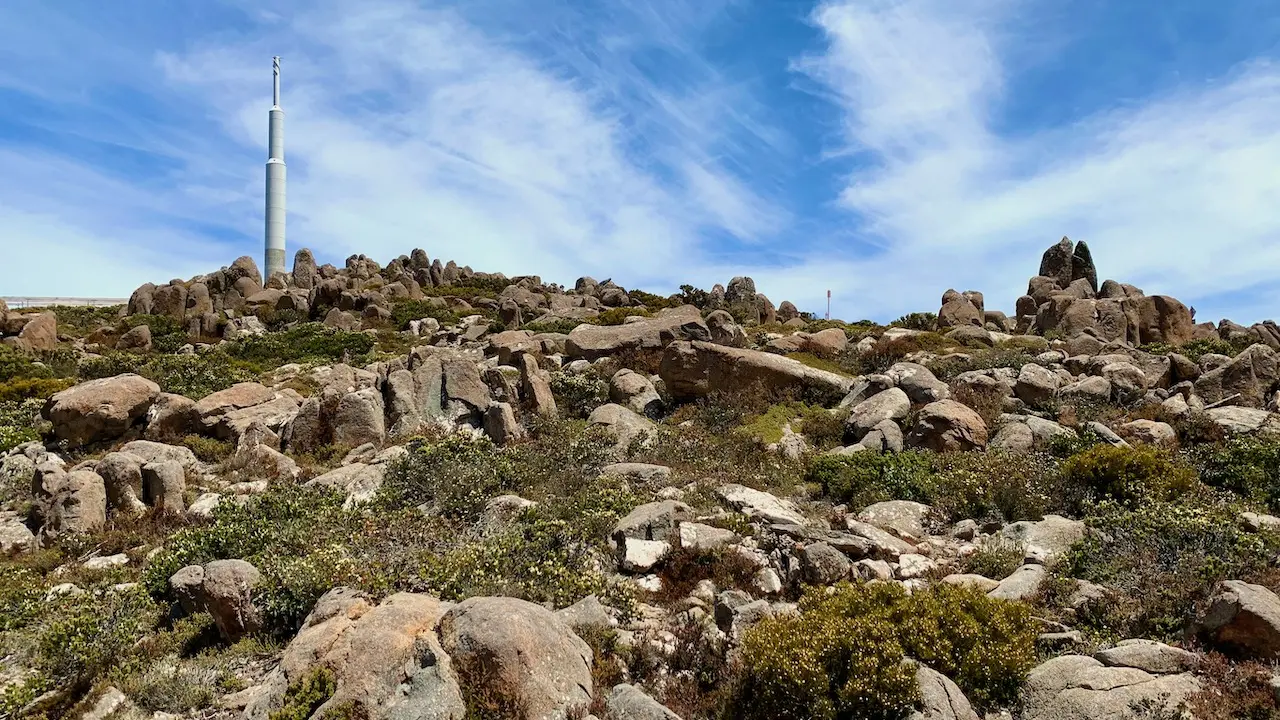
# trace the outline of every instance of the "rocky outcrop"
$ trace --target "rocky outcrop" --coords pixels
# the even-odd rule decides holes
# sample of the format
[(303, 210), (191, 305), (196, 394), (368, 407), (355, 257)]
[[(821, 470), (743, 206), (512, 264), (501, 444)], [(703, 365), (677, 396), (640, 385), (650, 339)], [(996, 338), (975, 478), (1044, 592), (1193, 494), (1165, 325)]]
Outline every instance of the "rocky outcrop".
[(492, 696), (510, 702), (524, 718), (554, 718), (585, 709), (593, 699), (592, 650), (558, 616), (543, 607), (515, 598), (486, 597), (468, 599), (446, 612), (439, 624), (441, 646), (450, 657), (464, 684), (485, 688)]
[(726, 347), (706, 342), (679, 341), (668, 345), (661, 362), (660, 375), (668, 391), (678, 399), (691, 399), (705, 396), (716, 391), (727, 391), (749, 387), (756, 383), (771, 391), (789, 390), (826, 399), (842, 397), (854, 383), (852, 378), (813, 368), (793, 359), (759, 351)]
[(1223, 582), (1219, 585), (1200, 624), (1202, 630), (1215, 644), (1259, 658), (1270, 660), (1280, 658), (1280, 597), (1263, 586), (1232, 580)]
[(967, 406), (952, 400), (943, 400), (925, 405), (907, 438), (909, 444), (940, 452), (972, 450), (985, 448), (988, 440), (988, 433), (985, 423), (979, 415)]
[(565, 350), (568, 357), (592, 360), (629, 350), (650, 351), (659, 351), (672, 342), (678, 340), (711, 341), (710, 331), (696, 307), (686, 305), (678, 308), (663, 310), (648, 318), (615, 326), (605, 326), (585, 324), (572, 329), (565, 343)]
[(52, 423), (54, 437), (72, 447), (119, 438), (144, 416), (161, 391), (157, 384), (136, 374), (125, 374), (118, 376), (85, 382), (53, 395), (43, 408), (43, 416)]
[(37, 470), (34, 492), (36, 505), (35, 515), (41, 522), (39, 537), (42, 542), (66, 534), (86, 534), (100, 529), (105, 525), (107, 509), (107, 494), (103, 478), (91, 470), (74, 470), (68, 473), (56, 466), (40, 466)]
[(213, 619), (222, 637), (229, 642), (234, 642), (261, 628), (261, 617), (252, 600), (253, 591), (260, 579), (260, 573), (253, 565), (242, 560), (217, 560), (201, 566), (193, 565), (181, 569), (170, 578), (170, 587), (188, 613), (207, 612)]
[(1176, 711), (1179, 705), (1201, 689), (1201, 683), (1191, 673), (1157, 674), (1134, 667), (1108, 666), (1094, 658), (1076, 655), (1064, 655), (1047, 661), (1030, 672), (1023, 693), (1023, 719), (1028, 720), (1143, 720), (1150, 711), (1170, 713)]
[(326, 593), (317, 602), (295, 638), (286, 646), (279, 664), (262, 687), (248, 691), (245, 716), (251, 720), (266, 720), (283, 705), (288, 688), (322, 668), (332, 673), (336, 690), (312, 715), (317, 718), (341, 708), (356, 709), (369, 720), (395, 720), (412, 717), (421, 720), (461, 720), (467, 714), (462, 693), (450, 656), (443, 650), (435, 629), (450, 606), (428, 595), (397, 593), (377, 604), (355, 590), (341, 586)]
[(605, 699), (605, 711), (604, 720), (681, 720), (679, 716), (659, 703), (634, 685), (619, 684), (612, 689)]

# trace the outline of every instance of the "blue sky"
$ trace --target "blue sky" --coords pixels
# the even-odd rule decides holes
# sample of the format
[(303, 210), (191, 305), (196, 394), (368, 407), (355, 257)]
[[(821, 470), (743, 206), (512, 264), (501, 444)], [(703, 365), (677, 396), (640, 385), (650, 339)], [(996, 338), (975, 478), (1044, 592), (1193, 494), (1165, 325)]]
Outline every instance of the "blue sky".
[(138, 284), (211, 271), (246, 253), (260, 260), (270, 57), (282, 55), (289, 178), (289, 250), (305, 246), (335, 265), (357, 251), (384, 262), (414, 248), (482, 270), (529, 274), (568, 284), (583, 274), (661, 293), (686, 282), (705, 287), (745, 273), (772, 299), (821, 313), (830, 288), (837, 317), (887, 320), (913, 310), (935, 310), (946, 288), (982, 290), (989, 308), (1011, 309), (1045, 248), (1064, 235), (1089, 241), (1102, 276), (1175, 296), (1196, 307), (1198, 320), (1272, 318), (1280, 290), (1280, 6), (1269, 0), (609, 0), (324, 0), (294, 3), (253, 0), (8, 0), (0, 5), (0, 295), (126, 296)]

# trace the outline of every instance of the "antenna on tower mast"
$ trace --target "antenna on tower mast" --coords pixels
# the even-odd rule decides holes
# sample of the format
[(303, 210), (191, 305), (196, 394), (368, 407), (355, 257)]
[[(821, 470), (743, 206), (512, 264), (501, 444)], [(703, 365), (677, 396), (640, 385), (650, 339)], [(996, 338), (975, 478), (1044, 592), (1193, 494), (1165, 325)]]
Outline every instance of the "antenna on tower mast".
[(269, 157), (266, 164), (265, 232), (264, 282), (276, 274), (285, 272), (286, 169), (284, 159), (284, 112), (280, 105), (280, 57), (274, 56), (273, 61), (273, 104), (269, 112)]

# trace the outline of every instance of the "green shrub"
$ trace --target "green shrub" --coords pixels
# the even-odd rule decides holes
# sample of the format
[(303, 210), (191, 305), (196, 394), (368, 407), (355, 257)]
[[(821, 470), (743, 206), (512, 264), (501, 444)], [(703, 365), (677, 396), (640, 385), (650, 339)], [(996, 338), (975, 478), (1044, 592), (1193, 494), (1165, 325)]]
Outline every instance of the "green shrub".
[(937, 352), (953, 347), (955, 344), (935, 332), (923, 332), (916, 335), (894, 339), (882, 337), (876, 341), (869, 351), (859, 354), (847, 353), (841, 357), (841, 365), (846, 368), (848, 374), (859, 375), (882, 373), (894, 364), (917, 352)]
[(53, 377), (53, 372), (45, 365), (37, 361), (34, 356), (8, 345), (0, 345), (0, 382), (6, 382), (21, 379), (40, 379)]
[(802, 433), (816, 446), (822, 449), (833, 447), (843, 441), (844, 423), (840, 418), (819, 405), (811, 405), (796, 401), (787, 401), (772, 405), (764, 413), (747, 418), (746, 423), (737, 431), (747, 436), (758, 439), (766, 444), (778, 442), (783, 437), (783, 428), (789, 425), (794, 433)]
[(225, 345), (225, 351), (229, 357), (254, 365), (261, 372), (289, 363), (317, 362), (322, 363), (345, 362), (356, 366), (364, 364), (375, 345), (375, 339), (366, 333), (334, 330), (317, 323), (306, 323), (281, 332), (242, 338)]
[(623, 588), (612, 584), (592, 564), (593, 555), (575, 521), (548, 517), (544, 511), (533, 509), (509, 528), (495, 535), (460, 544), (447, 552), (425, 555), (419, 573), (427, 589), (445, 599), (455, 601), (479, 595), (505, 595), (537, 602), (547, 602), (561, 607), (569, 605), (587, 595), (596, 594), (614, 606), (629, 604)]
[(692, 305), (701, 309), (705, 310), (710, 303), (710, 296), (708, 292), (688, 284), (684, 284), (679, 287), (680, 292), (679, 299), (681, 305)]
[(211, 393), (228, 388), (237, 383), (254, 380), (259, 376), (259, 371), (233, 359), (219, 350), (201, 354), (185, 355), (160, 355), (142, 356), (129, 353), (114, 352), (85, 360), (80, 367), (80, 375), (87, 380), (114, 376), (124, 373), (136, 373), (157, 383), (164, 392), (179, 394), (197, 400)]
[(407, 330), (410, 321), (431, 318), (439, 321), (442, 326), (455, 325), (459, 320), (458, 314), (446, 307), (441, 307), (424, 300), (406, 300), (392, 305), (392, 325), (399, 330)]
[(112, 377), (127, 373), (139, 373), (148, 358), (136, 354), (110, 351), (101, 355), (88, 357), (79, 363), (77, 372), (82, 379), (88, 380)]
[(75, 384), (75, 380), (62, 378), (22, 378), (0, 383), (0, 403), (18, 401), (34, 398), (43, 400)]
[(1172, 452), (1152, 446), (1122, 447), (1107, 445), (1097, 445), (1064, 461), (1060, 467), (1061, 481), (1066, 488), (1082, 488), (1088, 501), (1095, 502), (1110, 499), (1131, 508), (1143, 502), (1170, 500), (1192, 490), (1196, 483), (1196, 472)]
[(478, 520), (488, 500), (495, 496), (516, 490), (519, 483), (518, 468), (486, 438), (475, 440), (455, 433), (437, 442), (418, 445), (388, 469), (382, 489), (383, 502), (396, 506), (430, 505), (435, 512), (447, 518), (471, 522)]
[(335, 545), (313, 550), (302, 556), (290, 556), (272, 552), (264, 553), (258, 561), (257, 566), (262, 575), (261, 590), (255, 594), (254, 603), (262, 612), (263, 626), (283, 640), (291, 638), (321, 596), (332, 588), (343, 585), (358, 585), (360, 573), (356, 561), (343, 551), (341, 547)]
[(858, 508), (877, 502), (889, 500), (911, 500), (928, 503), (932, 499), (934, 482), (931, 472), (931, 459), (928, 453), (910, 451), (896, 454), (882, 454), (871, 452), (863, 452), (850, 455), (821, 455), (812, 460), (805, 479), (820, 486), (824, 495), (836, 501)]
[(668, 296), (661, 296), (636, 289), (628, 291), (628, 296), (634, 301), (642, 303), (645, 307), (651, 311), (655, 311), (679, 307), (685, 304), (681, 295), (675, 294)]
[(231, 442), (195, 435), (187, 435), (182, 438), (179, 444), (190, 449), (199, 460), (208, 463), (218, 463), (232, 456), (235, 449)]
[(109, 670), (118, 669), (134, 656), (138, 642), (156, 626), (161, 616), (159, 609), (140, 588), (127, 591), (113, 591), (100, 598), (92, 594), (65, 595), (54, 601), (55, 608), (44, 609), (52, 619), (38, 636), (36, 666), (42, 673), (60, 683), (80, 687), (87, 686), (95, 678)]
[(262, 553), (299, 557), (320, 548), (329, 547), (331, 538), (344, 536), (347, 514), (342, 510), (343, 497), (332, 491), (294, 486), (278, 486), (246, 503), (223, 503), (214, 511), (214, 521), (210, 524), (185, 528), (170, 536), (159, 553), (149, 560), (142, 579), (148, 590), (157, 597), (168, 597), (168, 579), (182, 567), (222, 559), (242, 558), (254, 562)]
[(586, 418), (592, 410), (609, 401), (609, 391), (607, 383), (594, 372), (588, 372), (575, 374), (558, 371), (551, 373), (550, 384), (560, 412), (568, 417)]
[(1201, 480), (1206, 485), (1230, 491), (1249, 501), (1264, 506), (1272, 511), (1280, 511), (1280, 441), (1249, 437), (1235, 437), (1220, 445), (1196, 447), (1193, 451), (1193, 461), (1199, 470)]
[(622, 480), (608, 476), (597, 476), (585, 486), (564, 488), (565, 493), (546, 497), (538, 506), (530, 508), (498, 531), (482, 529), (475, 537), (460, 533), (447, 552), (425, 554), (420, 574), (429, 589), (444, 598), (457, 600), (476, 595), (506, 595), (564, 606), (592, 593), (599, 595), (614, 607), (626, 611), (634, 601), (626, 587), (610, 583), (594, 564), (595, 554), (609, 550), (607, 536), (619, 519), (640, 503), (638, 498)]
[(570, 333), (576, 327), (584, 323), (585, 321), (563, 318), (542, 322), (529, 322), (521, 328), (535, 334), (543, 333), (566, 334)]
[(1107, 502), (1086, 522), (1100, 533), (1091, 533), (1063, 558), (1060, 574), (1065, 577), (1078, 578), (1114, 588), (1120, 595), (1103, 615), (1081, 618), (1085, 626), (1114, 638), (1147, 637), (1168, 640), (1179, 639), (1194, 617), (1196, 604), (1205, 600), (1216, 582), (1227, 579), (1250, 579), (1265, 571), (1280, 548), (1280, 542), (1274, 535), (1247, 533), (1239, 527), (1232, 511), (1167, 503), (1150, 503), (1132, 510)]
[(186, 330), (181, 321), (166, 315), (135, 315), (125, 318), (122, 322), (122, 332), (145, 324), (151, 331), (153, 350), (163, 353), (171, 353), (176, 351), (188, 342), (188, 336)]
[(510, 279), (499, 277), (481, 277), (473, 276), (460, 279), (456, 285), (443, 285), (431, 287), (422, 287), (422, 292), (428, 296), (484, 297), (491, 298), (495, 297), (513, 283)]
[(615, 326), (623, 324), (627, 317), (633, 316), (648, 317), (652, 314), (648, 309), (641, 307), (619, 307), (602, 311), (596, 316), (584, 319), (584, 322), (597, 325), (608, 326)]
[(40, 439), (49, 424), (41, 419), (40, 410), (44, 403), (40, 398), (32, 398), (28, 400), (0, 402), (0, 454), (19, 445)]
[(844, 582), (829, 593), (824, 589), (812, 589), (801, 599), (799, 616), (784, 615), (764, 620), (745, 634), (743, 641), (743, 671), (735, 717), (794, 719), (899, 719), (911, 711), (919, 697), (913, 669), (902, 661), (911, 657), (952, 678), (979, 709), (1012, 702), (1035, 659), (1036, 632), (1026, 605), (989, 599), (977, 591), (941, 584), (909, 595), (897, 584), (850, 585)]
[(925, 331), (934, 331), (937, 327), (937, 314), (930, 312), (915, 312), (900, 317), (890, 323), (890, 327), (899, 327), (907, 329)]
[(76, 337), (84, 337), (105, 326), (114, 326), (124, 313), (126, 308), (124, 305), (100, 306), (51, 306), (44, 309), (54, 312), (57, 318), (60, 333), (64, 333)]
[(961, 566), (962, 572), (979, 575), (997, 580), (1001, 580), (1009, 576), (1021, 566), (1026, 555), (1024, 546), (1009, 540), (1000, 539), (988, 541), (978, 545), (976, 551), (962, 559)]
[(968, 518), (1009, 522), (1025, 519), (1038, 519), (1046, 509), (1054, 469), (1046, 457), (1034, 454), (978, 453), (935, 453), (909, 451), (896, 454), (865, 452), (848, 455), (822, 455), (811, 460), (805, 479), (820, 486), (825, 496), (856, 509), (874, 503), (889, 500), (911, 500), (932, 505), (944, 520), (952, 521)]
[(1009, 368), (1018, 370), (1025, 365), (1035, 363), (1035, 356), (1024, 349), (1016, 347), (997, 347), (966, 350), (967, 360), (952, 356), (939, 358), (926, 365), (940, 380), (949, 381), (961, 372), (1002, 368)]
[(332, 697), (337, 689), (336, 680), (332, 671), (324, 667), (317, 667), (299, 680), (290, 684), (285, 695), (283, 706), (269, 715), (269, 720), (309, 720), (314, 712)]
[(954, 521), (967, 518), (1008, 522), (1040, 518), (1057, 499), (1052, 493), (1055, 468), (1047, 456), (1034, 453), (1020, 454), (989, 451), (977, 453), (943, 453), (930, 456), (934, 474), (930, 504), (947, 520)]
[(810, 353), (801, 352), (788, 354), (787, 357), (797, 361), (809, 367), (842, 375), (848, 375), (845, 367), (838, 362), (834, 360), (817, 356)]
[(1202, 338), (1187, 342), (1181, 345), (1171, 345), (1167, 343), (1155, 343), (1143, 346), (1139, 349), (1154, 355), (1166, 355), (1177, 352), (1197, 364), (1205, 354), (1219, 354), (1233, 357), (1254, 343), (1252, 338), (1231, 342), (1217, 338)]
[(43, 600), (45, 593), (41, 577), (33, 570), (6, 563), (0, 563), (0, 632), (6, 632), (25, 627), (41, 615), (45, 608)]

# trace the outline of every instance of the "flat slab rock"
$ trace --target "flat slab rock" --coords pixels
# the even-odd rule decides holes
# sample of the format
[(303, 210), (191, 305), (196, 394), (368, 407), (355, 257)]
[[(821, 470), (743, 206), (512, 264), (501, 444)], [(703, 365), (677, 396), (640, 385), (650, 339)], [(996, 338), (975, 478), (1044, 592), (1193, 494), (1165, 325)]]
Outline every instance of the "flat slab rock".
[(1031, 671), (1023, 691), (1024, 710), (1022, 720), (1141, 720), (1152, 716), (1139, 709), (1143, 703), (1171, 711), (1202, 687), (1200, 683), (1190, 672), (1161, 675), (1130, 667), (1108, 667), (1095, 658), (1076, 655), (1065, 655), (1050, 660)]
[(731, 506), (754, 519), (760, 519), (770, 523), (802, 525), (806, 524), (806, 520), (793, 503), (779, 498), (769, 493), (752, 489), (738, 484), (727, 484), (717, 489), (718, 496)]

